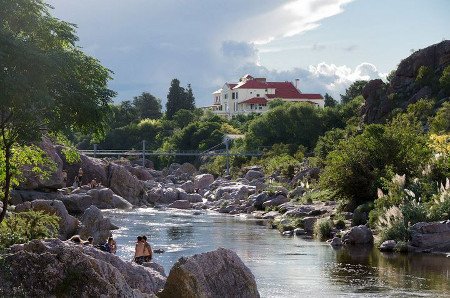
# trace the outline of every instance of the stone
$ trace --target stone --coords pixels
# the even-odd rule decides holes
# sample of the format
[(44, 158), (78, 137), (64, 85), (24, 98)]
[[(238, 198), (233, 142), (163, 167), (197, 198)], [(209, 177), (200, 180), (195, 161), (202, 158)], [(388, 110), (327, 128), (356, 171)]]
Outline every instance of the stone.
[(91, 236), (94, 238), (94, 244), (101, 244), (106, 242), (111, 235), (111, 231), (110, 231), (113, 226), (108, 218), (104, 218), (101, 210), (94, 206), (90, 206), (83, 214), (80, 219), (81, 223), (78, 233), (82, 239), (86, 239)]
[(335, 237), (329, 242), (331, 246), (336, 247), (342, 246), (343, 244), (341, 240), (341, 238), (337, 237)]
[(253, 202), (253, 206), (258, 209), (260, 210), (263, 209), (263, 203), (269, 200), (269, 196), (267, 192), (263, 192), (259, 194), (250, 195), (248, 199)]
[(279, 195), (274, 198), (267, 201), (262, 204), (263, 208), (269, 207), (276, 206), (280, 205), (289, 201), (284, 195)]
[(16, 189), (11, 191), (11, 195), (10, 204), (13, 205), (18, 205), (25, 202), (37, 200), (61, 200), (61, 194), (58, 192), (45, 192), (30, 190), (18, 190)]
[(285, 231), (281, 234), (284, 236), (289, 236), (289, 237), (294, 235), (294, 231), (292, 230), (287, 230), (289, 231)]
[(352, 227), (351, 229), (345, 232), (344, 233), (342, 237), (342, 241), (344, 244), (351, 245), (372, 245), (374, 240), (372, 232), (367, 226), (363, 225), (359, 225), (359, 226)]
[(214, 176), (211, 174), (202, 174), (200, 175), (196, 175), (194, 179), (194, 188), (199, 189), (206, 189), (210, 187), (210, 186), (214, 181)]
[(250, 182), (256, 179), (263, 178), (264, 178), (264, 173), (261, 171), (254, 170), (250, 170), (246, 173), (245, 178), (246, 179)]
[(389, 252), (395, 251), (394, 250), (397, 244), (395, 240), (386, 240), (379, 246), (380, 251)]
[(304, 228), (307, 233), (312, 233), (314, 229), (314, 225), (318, 219), (317, 217), (305, 217), (303, 220), (303, 224)]
[[(85, 297), (154, 297), (157, 292), (163, 288), (166, 279), (158, 271), (131, 263), (122, 260), (113, 254), (104, 252), (90, 246), (78, 245), (69, 241), (63, 242), (57, 239), (43, 240), (34, 240), (26, 244), (12, 246), (2, 260), (2, 265), (10, 270), (0, 270), (0, 297), (13, 297), (17, 296), (36, 297), (80, 296)], [(14, 278), (11, 278), (10, 272), (14, 272)]]
[(140, 166), (133, 166), (135, 167), (129, 166), (125, 166), (126, 169), (134, 176), (139, 180), (143, 181), (152, 180), (153, 178), (153, 176), (152, 176), (147, 168)]
[(193, 165), (189, 163), (184, 163), (178, 167), (175, 171), (175, 175), (178, 177), (189, 178), (194, 175), (197, 171), (196, 167)]
[(439, 251), (450, 252), (450, 220), (439, 222), (429, 222), (431, 223), (422, 222), (414, 224), (411, 228), (411, 238), (410, 243), (413, 247), (421, 249), (430, 249), (434, 251)]
[(36, 200), (31, 202), (27, 202), (17, 205), (15, 209), (16, 212), (22, 212), (31, 210), (38, 211), (42, 211), (48, 214), (54, 214), (60, 217), (59, 226), (59, 237), (61, 240), (65, 240), (76, 234), (80, 223), (78, 219), (70, 215), (62, 202), (58, 200)]
[(189, 202), (194, 203), (203, 202), (202, 196), (200, 194), (192, 193), (189, 194), (184, 192), (180, 192), (179, 195), (179, 199), (182, 200), (188, 200)]
[(179, 197), (179, 191), (175, 188), (170, 187), (168, 188), (163, 188), (162, 191), (162, 196), (159, 202), (160, 203), (165, 204), (169, 204), (175, 202)]
[(163, 291), (157, 296), (161, 298), (182, 297), (240, 297), (244, 298), (260, 297), (254, 276), (237, 255), (232, 251), (224, 248), (220, 248), (214, 251), (195, 255), (188, 258), (180, 258), (173, 267), (170, 272)]
[(262, 219), (273, 219), (281, 214), (277, 211), (270, 211), (268, 212), (267, 212), (262, 215)]
[(184, 190), (187, 193), (194, 193), (195, 191), (194, 183), (191, 181), (187, 181), (181, 185), (180, 188)]
[(285, 216), (295, 217), (297, 218), (306, 216), (315, 209), (315, 207), (310, 205), (302, 205), (294, 209), (286, 211)]
[(307, 180), (312, 180), (310, 179), (318, 180), (319, 178), (320, 172), (320, 168), (316, 167), (310, 167), (312, 168), (307, 168), (302, 170), (295, 174), (290, 183), (292, 186), (296, 185), (301, 181), (306, 179)]
[(190, 209), (191, 207), (191, 203), (187, 200), (177, 200), (167, 206), (170, 208), (183, 209)]
[(297, 186), (296, 188), (288, 193), (288, 198), (293, 199), (295, 199), (301, 197), (306, 192), (305, 188), (301, 186)]
[(307, 234), (307, 233), (304, 229), (300, 228), (296, 228), (295, 230), (294, 228), (294, 234), (297, 236), (299, 236)]
[(144, 183), (131, 174), (124, 166), (113, 164), (109, 164), (108, 170), (109, 174), (109, 186), (114, 193), (122, 197), (132, 204), (135, 205), (139, 205), (142, 201), (145, 191)]
[(80, 156), (80, 162), (73, 164), (67, 162), (64, 155), (61, 151), (65, 148), (61, 146), (57, 146), (59, 155), (62, 159), (64, 164), (63, 168), (67, 171), (68, 181), (67, 186), (72, 186), (76, 175), (77, 175), (80, 167), (83, 169), (83, 173), (82, 184), (87, 184), (94, 179), (99, 183), (100, 183), (104, 186), (109, 186), (108, 169), (108, 163), (101, 159), (86, 156), (82, 154)]

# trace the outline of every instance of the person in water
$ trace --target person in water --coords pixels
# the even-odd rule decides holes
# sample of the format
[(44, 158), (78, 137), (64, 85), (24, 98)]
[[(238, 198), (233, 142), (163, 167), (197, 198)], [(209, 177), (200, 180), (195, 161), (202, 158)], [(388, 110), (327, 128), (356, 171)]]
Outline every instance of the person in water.
[(152, 259), (152, 249), (150, 245), (147, 241), (147, 238), (144, 234), (142, 237), (144, 244), (144, 262), (150, 262)]
[(80, 167), (77, 175), (78, 179), (79, 186), (81, 187), (82, 185), (82, 181), (83, 175), (84, 173), (82, 168)]
[(117, 248), (117, 246), (115, 240), (114, 241), (113, 237), (109, 237), (108, 240), (107, 245), (109, 248), (109, 252), (113, 254), (116, 254)]
[(134, 261), (141, 266), (144, 261), (144, 256), (145, 244), (143, 240), (142, 236), (138, 236), (137, 239), (137, 241), (135, 246), (135, 250)]

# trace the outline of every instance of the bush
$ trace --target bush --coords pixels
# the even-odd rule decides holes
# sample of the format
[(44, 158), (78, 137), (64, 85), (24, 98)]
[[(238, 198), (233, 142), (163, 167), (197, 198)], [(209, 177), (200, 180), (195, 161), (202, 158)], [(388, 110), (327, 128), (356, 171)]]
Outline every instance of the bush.
[(340, 218), (336, 220), (334, 224), (334, 225), (337, 229), (342, 230), (346, 228), (346, 224), (344, 220)]
[(58, 234), (59, 222), (60, 218), (56, 215), (50, 215), (41, 211), (28, 211), (26, 212), (16, 213), (4, 219), (0, 224), (0, 250), (4, 249), (14, 244), (18, 244), (25, 243), (34, 239), (40, 239), (54, 237)]
[(403, 241), (407, 242), (409, 239), (409, 234), (408, 227), (402, 219), (398, 219), (394, 221), (393, 221), (390, 226), (382, 230), (381, 229), (380, 238), (380, 243), (381, 243), (387, 240)]
[(315, 237), (316, 237), (322, 241), (327, 239), (331, 238), (332, 228), (333, 228), (331, 220), (325, 219), (321, 219), (317, 221), (316, 222), (314, 226), (314, 233)]
[(447, 191), (437, 194), (433, 201), (429, 204), (431, 204), (429, 212), (429, 219), (432, 221), (437, 221), (450, 219), (450, 191), (447, 190)]
[(352, 226), (365, 225), (367, 222), (369, 218), (369, 214), (374, 207), (373, 203), (372, 204), (371, 202), (360, 205), (354, 210), (352, 220)]

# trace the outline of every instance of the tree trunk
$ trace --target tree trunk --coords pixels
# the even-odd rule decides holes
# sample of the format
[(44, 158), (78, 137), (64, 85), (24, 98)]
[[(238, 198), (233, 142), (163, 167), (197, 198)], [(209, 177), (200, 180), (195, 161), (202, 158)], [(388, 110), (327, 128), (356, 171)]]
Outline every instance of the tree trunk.
[(3, 204), (3, 209), (1, 213), (0, 214), (0, 223), (2, 222), (6, 214), (6, 211), (8, 206), (8, 202), (10, 190), (11, 174), (10, 160), (11, 156), (11, 145), (5, 145), (5, 184), (3, 194), (4, 192), (4, 196), (2, 200)]

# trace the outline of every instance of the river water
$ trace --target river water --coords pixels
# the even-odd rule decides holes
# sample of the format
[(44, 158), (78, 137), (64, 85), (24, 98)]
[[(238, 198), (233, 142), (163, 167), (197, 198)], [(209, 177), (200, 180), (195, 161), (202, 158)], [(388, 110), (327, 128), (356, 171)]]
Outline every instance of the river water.
[(168, 274), (174, 263), (181, 257), (213, 250), (219, 247), (229, 248), (236, 252), (255, 275), (261, 297), (450, 297), (450, 257), (425, 254), (404, 255), (394, 254), (382, 254), (376, 249), (335, 250), (326, 243), (294, 237), (283, 237), (275, 230), (268, 229), (261, 221), (247, 219), (243, 216), (228, 216), (211, 212), (205, 212), (198, 214), (193, 211), (177, 211), (171, 210), (163, 211), (150, 209), (135, 209), (128, 212), (112, 210), (105, 212), (120, 229), (113, 233), (118, 245), (118, 255), (126, 260), (132, 260), (136, 236), (143, 234), (148, 236), (153, 249), (165, 249), (165, 254), (154, 254), (154, 261), (162, 265)]

